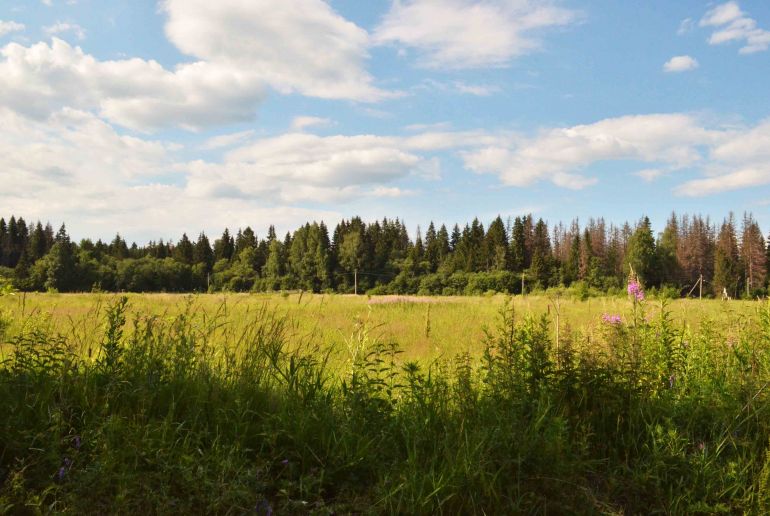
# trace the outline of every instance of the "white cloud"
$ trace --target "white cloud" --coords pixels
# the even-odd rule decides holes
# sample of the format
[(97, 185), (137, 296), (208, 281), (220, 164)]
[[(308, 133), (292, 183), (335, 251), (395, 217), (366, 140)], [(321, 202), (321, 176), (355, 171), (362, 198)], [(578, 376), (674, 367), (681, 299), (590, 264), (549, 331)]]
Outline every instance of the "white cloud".
[(478, 96), (488, 96), (501, 91), (499, 86), (478, 84), (468, 84), (461, 81), (456, 81), (454, 85), (458, 92)]
[(374, 41), (379, 44), (395, 44), (401, 47), (415, 48), (420, 54), (420, 65), (430, 68), (469, 68), (505, 66), (515, 57), (537, 50), (541, 45), (537, 34), (545, 28), (568, 25), (579, 18), (576, 12), (554, 6), (551, 2), (537, 2), (530, 0), (488, 0), (482, 3), (469, 0), (396, 0), (374, 32)]
[(371, 193), (373, 196), (377, 197), (396, 198), (414, 196), (417, 192), (411, 190), (407, 190), (401, 189), (397, 187), (388, 187), (380, 186), (373, 189)]
[(706, 169), (707, 177), (686, 182), (676, 189), (677, 194), (689, 196), (700, 196), (713, 194), (731, 190), (760, 186), (770, 184), (770, 121), (766, 121), (754, 127), (730, 132), (726, 137), (711, 149), (709, 165)]
[(39, 219), (57, 224), (64, 221), (75, 235), (110, 238), (117, 229), (126, 237), (145, 239), (171, 236), (178, 237), (184, 230), (189, 234), (202, 229), (214, 236), (226, 226), (251, 226), (257, 228), (273, 223), (279, 228), (288, 229), (312, 219), (334, 220), (341, 217), (338, 212), (328, 209), (313, 209), (277, 204), (267, 197), (253, 199), (195, 195), (194, 188), (187, 186), (188, 169), (178, 164), (177, 146), (118, 134), (106, 123), (89, 113), (66, 108), (40, 121), (30, 119), (5, 108), (0, 108), (0, 181), (4, 186), (0, 191), (0, 204), (11, 213), (23, 214), (28, 220)]
[(250, 139), (257, 133), (253, 130), (246, 130), (244, 131), (221, 135), (207, 139), (201, 147), (205, 150), (210, 150), (231, 147), (242, 143), (246, 140)]
[(686, 34), (692, 31), (696, 23), (690, 18), (686, 18), (681, 22), (679, 27), (676, 33), (681, 36)]
[(139, 130), (148, 130), (169, 126), (196, 128), (226, 123), (252, 121), (255, 111), (264, 96), (260, 80), (251, 73), (203, 62), (179, 65), (174, 71), (168, 71), (155, 61), (146, 61), (138, 58), (112, 61), (100, 61), (56, 37), (50, 45), (41, 42), (29, 47), (13, 43), (0, 49), (0, 74), (4, 79), (0, 83), (0, 104), (37, 119), (43, 119), (64, 107), (95, 111), (112, 122)]
[(656, 168), (647, 168), (649, 169), (644, 169), (637, 172), (634, 174), (641, 178), (647, 182), (651, 182), (663, 175), (668, 171), (662, 169)]
[(665, 63), (663, 67), (664, 71), (669, 72), (681, 72), (694, 70), (699, 67), (698, 61), (690, 56), (686, 55), (679, 56), (675, 56)]
[(663, 163), (672, 168), (681, 168), (699, 163), (703, 159), (698, 147), (718, 141), (720, 133), (702, 128), (691, 116), (676, 114), (653, 114), (606, 119), (592, 124), (546, 130), (537, 137), (529, 139), (511, 138), (507, 143), (487, 146), (480, 149), (466, 151), (462, 154), (466, 167), (476, 172), (496, 174), (504, 184), (523, 187), (541, 180), (548, 180), (558, 186), (575, 189), (583, 188), (596, 182), (596, 178), (586, 177), (580, 173), (582, 169), (596, 162), (611, 160), (631, 160), (652, 163)]
[(285, 0), (278, 2), (267, 0), (217, 0), (165, 0), (162, 5), (169, 18), (165, 28), (168, 37), (182, 52), (205, 61), (218, 63), (235, 69), (256, 71), (263, 80), (282, 93), (296, 92), (314, 97), (363, 101), (377, 101), (394, 95), (373, 86), (373, 78), (363, 69), (368, 56), (369, 37), (366, 31), (334, 12), (328, 4), (321, 0)]
[(760, 186), (770, 184), (770, 165), (742, 168), (729, 173), (702, 179), (691, 180), (679, 186), (675, 189), (675, 193), (683, 196), (696, 197), (716, 194), (727, 191)]
[(70, 32), (74, 34), (77, 39), (82, 40), (86, 38), (86, 32), (82, 27), (76, 24), (58, 21), (56, 23), (50, 26), (44, 27), (44, 32), (50, 36)]
[(332, 125), (332, 121), (330, 119), (326, 118), (311, 116), (298, 116), (294, 117), (291, 123), (291, 128), (297, 131), (301, 131), (309, 127), (320, 127)]
[(22, 31), (25, 29), (25, 25), (17, 22), (11, 21), (6, 21), (0, 20), (0, 37), (4, 36), (10, 33)]
[(719, 5), (708, 11), (700, 21), (700, 27), (713, 27), (714, 31), (709, 38), (709, 44), (716, 45), (735, 41), (742, 42), (744, 46), (740, 47), (739, 54), (749, 54), (768, 50), (770, 46), (770, 31), (759, 28), (756, 21), (748, 16), (740, 8), (739, 4), (733, 0)]

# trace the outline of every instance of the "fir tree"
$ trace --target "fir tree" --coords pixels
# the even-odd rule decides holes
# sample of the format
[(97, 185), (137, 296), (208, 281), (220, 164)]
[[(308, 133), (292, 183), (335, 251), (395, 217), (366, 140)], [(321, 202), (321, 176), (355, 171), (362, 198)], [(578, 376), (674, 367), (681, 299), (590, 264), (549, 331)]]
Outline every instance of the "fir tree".
[(726, 292), (729, 296), (734, 297), (738, 296), (740, 288), (740, 282), (741, 276), (739, 252), (734, 221), (731, 213), (729, 218), (724, 220), (717, 238), (714, 256), (715, 261), (714, 265), (713, 288), (714, 294), (719, 296)]
[(644, 217), (628, 241), (626, 256), (626, 264), (638, 277), (646, 286), (652, 286), (656, 284), (657, 276), (656, 245), (652, 233), (651, 225), (648, 217)]

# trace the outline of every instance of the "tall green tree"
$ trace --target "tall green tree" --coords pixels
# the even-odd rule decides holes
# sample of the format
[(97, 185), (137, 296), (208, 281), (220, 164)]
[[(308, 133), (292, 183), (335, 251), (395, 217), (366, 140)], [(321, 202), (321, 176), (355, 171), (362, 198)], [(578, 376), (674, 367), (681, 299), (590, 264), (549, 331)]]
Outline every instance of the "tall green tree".
[(652, 232), (651, 225), (649, 218), (645, 216), (639, 224), (631, 236), (628, 241), (626, 256), (626, 260), (627, 270), (632, 269), (643, 283), (648, 286), (658, 285), (656, 245)]
[(737, 297), (740, 293), (740, 282), (742, 274), (741, 272), (739, 251), (734, 221), (731, 213), (729, 218), (724, 220), (720, 228), (717, 238), (714, 256), (715, 258), (714, 266), (713, 289), (715, 295), (720, 296), (725, 292), (732, 297)]

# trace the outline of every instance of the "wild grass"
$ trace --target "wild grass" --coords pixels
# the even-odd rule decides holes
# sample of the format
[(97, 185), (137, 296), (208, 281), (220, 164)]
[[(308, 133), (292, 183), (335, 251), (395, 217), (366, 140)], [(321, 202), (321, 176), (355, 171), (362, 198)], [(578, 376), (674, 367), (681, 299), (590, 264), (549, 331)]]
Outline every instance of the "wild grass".
[[(235, 310), (231, 299), (206, 307), (194, 298), (166, 310), (148, 310), (135, 298), (113, 297), (67, 318), (27, 306), (23, 317), (7, 298), (0, 396), (0, 513), (131, 513), (314, 514), (711, 513), (767, 513), (770, 509), (770, 305), (756, 303), (726, 317), (687, 322), (681, 307), (615, 300), (622, 321), (579, 325), (569, 318), (569, 306), (561, 305), (558, 338), (554, 323), (556, 308), (527, 311), (521, 300), (495, 299), (496, 319), (481, 336), (463, 332), (453, 340), (476, 340), (457, 352), (410, 358), (374, 316), (378, 308), (362, 305), (357, 322), (334, 343), (295, 322), (291, 313), (272, 303), (250, 304)], [(474, 318), (467, 304), (422, 304), (415, 325), (428, 340), (439, 337), (452, 316)], [(415, 307), (394, 303), (386, 317), (401, 321)], [(324, 304), (333, 315), (337, 298)]]

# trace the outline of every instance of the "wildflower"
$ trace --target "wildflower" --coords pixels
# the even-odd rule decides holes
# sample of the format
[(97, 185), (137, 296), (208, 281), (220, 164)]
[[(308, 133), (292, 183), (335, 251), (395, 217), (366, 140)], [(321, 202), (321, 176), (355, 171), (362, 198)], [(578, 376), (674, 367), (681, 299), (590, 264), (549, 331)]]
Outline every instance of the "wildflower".
[(268, 501), (269, 500), (263, 499), (255, 506), (255, 511), (260, 514), (264, 511), (265, 516), (273, 516), (274, 512), (272, 507)]
[(627, 290), (629, 295), (633, 297), (637, 301), (644, 301), (644, 293), (641, 284), (635, 280), (631, 280), (628, 284)]
[(288, 465), (289, 461), (288, 459), (283, 459), (281, 462), (282, 465)]
[(63, 460), (62, 466), (57, 470), (56, 477), (58, 481), (63, 481), (66, 474), (72, 466), (73, 463), (71, 459), (65, 457)]
[(612, 325), (618, 325), (622, 323), (621, 316), (616, 314), (608, 314), (606, 313), (602, 315), (602, 321), (605, 323)]
[(73, 437), (73, 447), (77, 450), (79, 450), (81, 447), (82, 442), (81, 441), (81, 437), (77, 435)]

